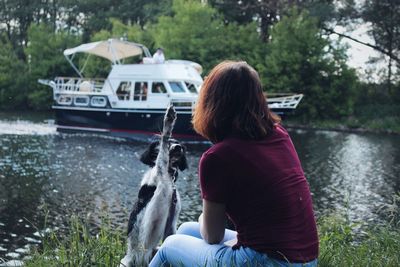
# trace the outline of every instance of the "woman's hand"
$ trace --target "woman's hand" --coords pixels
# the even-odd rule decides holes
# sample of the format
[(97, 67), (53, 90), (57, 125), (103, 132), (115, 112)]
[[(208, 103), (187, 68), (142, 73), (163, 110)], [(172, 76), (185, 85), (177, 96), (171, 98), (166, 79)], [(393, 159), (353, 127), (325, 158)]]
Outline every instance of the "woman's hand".
[(223, 239), (225, 232), (225, 204), (212, 202), (207, 200), (203, 199), (203, 213), (199, 216), (200, 232), (203, 238), (207, 243), (212, 244), (216, 244), (220, 243)]
[(198, 223), (201, 224), (203, 219), (203, 213), (201, 213), (198, 218)]
[(234, 246), (237, 242), (238, 241), (237, 238), (236, 238), (229, 240), (223, 243), (225, 244), (225, 245), (230, 247)]

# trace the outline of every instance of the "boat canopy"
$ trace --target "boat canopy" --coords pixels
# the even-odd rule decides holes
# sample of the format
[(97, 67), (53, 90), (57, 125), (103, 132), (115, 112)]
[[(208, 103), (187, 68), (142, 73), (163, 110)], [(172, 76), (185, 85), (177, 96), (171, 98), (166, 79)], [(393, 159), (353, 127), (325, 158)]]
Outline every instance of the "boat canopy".
[(80, 45), (76, 47), (64, 50), (64, 55), (67, 56), (82, 52), (83, 53), (93, 54), (107, 59), (113, 62), (113, 63), (121, 60), (122, 59), (143, 54), (147, 57), (151, 57), (151, 56), (147, 48), (143, 45), (131, 42), (123, 41), (116, 39), (107, 39), (109, 40), (89, 43)]
[(108, 59), (114, 64), (120, 64), (122, 59), (135, 56), (144, 54), (145, 57), (151, 57), (149, 50), (143, 45), (136, 43), (121, 40), (117, 39), (108, 39), (108, 40), (89, 43), (80, 45), (76, 47), (64, 50), (64, 55), (71, 65), (78, 73), (82, 77), (81, 71), (76, 68), (72, 61), (73, 57), (76, 53), (84, 53), (91, 54)]

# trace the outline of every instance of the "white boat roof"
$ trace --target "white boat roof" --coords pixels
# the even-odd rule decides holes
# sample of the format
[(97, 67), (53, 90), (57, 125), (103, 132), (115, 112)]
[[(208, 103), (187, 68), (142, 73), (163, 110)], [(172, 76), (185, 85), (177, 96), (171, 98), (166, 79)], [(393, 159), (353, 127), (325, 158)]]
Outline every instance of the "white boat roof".
[(134, 79), (138, 81), (155, 80), (162, 80), (191, 81), (201, 83), (203, 81), (198, 71), (194, 65), (189, 63), (199, 64), (192, 62), (186, 61), (176, 61), (168, 62), (160, 64), (136, 64), (114, 65), (113, 66), (108, 78), (111, 79), (123, 80), (125, 78)]
[(122, 41), (118, 39), (107, 39), (109, 40), (89, 43), (80, 45), (76, 47), (64, 50), (64, 56), (68, 56), (72, 55), (76, 53), (86, 53), (95, 55), (101, 57), (105, 58), (113, 62), (126, 58), (143, 54), (146, 56), (151, 56), (147, 48), (143, 45), (131, 42), (126, 41)]

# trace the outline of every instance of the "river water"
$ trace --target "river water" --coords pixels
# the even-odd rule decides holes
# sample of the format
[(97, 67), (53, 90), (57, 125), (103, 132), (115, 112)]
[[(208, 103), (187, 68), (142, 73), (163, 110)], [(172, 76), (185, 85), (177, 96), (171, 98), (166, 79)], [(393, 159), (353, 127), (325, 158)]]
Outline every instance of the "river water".
[[(40, 244), (40, 232), (66, 229), (72, 214), (77, 214), (83, 218), (88, 217), (93, 224), (100, 223), (102, 217), (108, 216), (116, 227), (124, 229), (127, 222), (129, 211), (133, 204), (141, 177), (147, 169), (137, 158), (146, 147), (144, 143), (87, 134), (61, 134), (57, 132), (49, 114), (0, 114), (0, 258), (22, 258), (28, 251), (30, 247)], [(383, 208), (392, 203), (393, 196), (400, 191), (400, 137), (393, 135), (344, 133), (325, 131), (289, 130), (295, 145), (311, 188), (317, 217), (337, 212), (346, 214), (351, 221), (364, 223), (372, 225), (389, 219)], [(202, 153), (207, 149), (209, 145), (190, 145), (188, 151), (189, 169), (180, 174), (177, 183), (182, 199), (182, 210), (179, 221), (196, 220), (200, 213), (201, 205), (197, 175), (197, 164)]]

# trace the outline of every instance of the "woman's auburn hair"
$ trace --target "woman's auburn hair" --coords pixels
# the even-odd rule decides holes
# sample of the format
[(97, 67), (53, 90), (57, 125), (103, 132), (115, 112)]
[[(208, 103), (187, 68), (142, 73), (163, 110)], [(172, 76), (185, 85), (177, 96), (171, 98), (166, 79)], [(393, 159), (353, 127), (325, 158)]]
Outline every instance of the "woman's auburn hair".
[(202, 136), (214, 143), (221, 141), (226, 137), (230, 135), (240, 136), (240, 138), (257, 140), (263, 138), (273, 131), (274, 125), (280, 122), (280, 117), (271, 112), (267, 104), (266, 98), (263, 92), (261, 82), (258, 73), (249, 65), (245, 62), (239, 61), (223, 61), (213, 68), (201, 87), (198, 100), (193, 114), (192, 123), (195, 131)]

